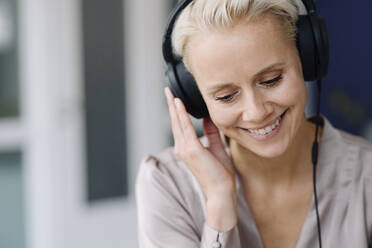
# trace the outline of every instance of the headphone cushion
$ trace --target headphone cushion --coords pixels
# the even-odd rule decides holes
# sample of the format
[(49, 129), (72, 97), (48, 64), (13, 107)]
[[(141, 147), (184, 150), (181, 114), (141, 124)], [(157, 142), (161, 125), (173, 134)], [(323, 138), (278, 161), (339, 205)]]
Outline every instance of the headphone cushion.
[(300, 15), (296, 24), (297, 28), (297, 35), (296, 40), (299, 53), (302, 65), (304, 80), (307, 81), (312, 81), (317, 79), (317, 70), (316, 55), (317, 53), (314, 42), (312, 28), (310, 20), (306, 15)]
[(201, 94), (198, 88), (195, 80), (191, 73), (186, 68), (182, 60), (178, 60), (172, 64), (168, 64), (168, 69), (166, 73), (169, 80), (169, 85), (171, 90), (175, 97), (180, 98), (184, 104), (187, 111), (189, 113), (196, 118), (201, 118), (209, 116), (208, 110)]
[(310, 16), (314, 33), (314, 37), (316, 42), (317, 54), (319, 62), (319, 64), (317, 74), (317, 78), (319, 79), (327, 75), (328, 70), (329, 58), (329, 51), (328, 34), (325, 22), (323, 18), (319, 16), (311, 15), (313, 16)]

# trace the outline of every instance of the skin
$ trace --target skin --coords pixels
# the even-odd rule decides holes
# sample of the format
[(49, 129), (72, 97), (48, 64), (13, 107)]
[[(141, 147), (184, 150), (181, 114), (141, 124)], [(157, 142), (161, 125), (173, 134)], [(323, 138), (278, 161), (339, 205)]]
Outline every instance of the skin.
[[(165, 90), (172, 122), (172, 128), (175, 139), (175, 152), (186, 164), (197, 179), (207, 197), (207, 224), (220, 231), (227, 231), (237, 223), (237, 213), (235, 183), (234, 177), (237, 172), (242, 180), (246, 200), (255, 219), (264, 247), (290, 247), (295, 245), (312, 199), (312, 167), (310, 154), (315, 128), (303, 115), (306, 102), (306, 91), (302, 74), (301, 63), (293, 40), (288, 39), (278, 20), (271, 16), (265, 16), (253, 22), (240, 22), (228, 29), (193, 35), (187, 45), (187, 64), (196, 81), (209, 110), (210, 118), (203, 120), (204, 131), (210, 142), (210, 148), (204, 148), (198, 140), (189, 118), (181, 101), (173, 98), (169, 90)], [(260, 128), (276, 119), (287, 110), (278, 135), (265, 140), (255, 140), (244, 129)], [(230, 139), (231, 159), (225, 152), (218, 134), (219, 129)], [(263, 83), (282, 75), (282, 79), (269, 87)], [(215, 98), (231, 96), (230, 100), (224, 102)]]

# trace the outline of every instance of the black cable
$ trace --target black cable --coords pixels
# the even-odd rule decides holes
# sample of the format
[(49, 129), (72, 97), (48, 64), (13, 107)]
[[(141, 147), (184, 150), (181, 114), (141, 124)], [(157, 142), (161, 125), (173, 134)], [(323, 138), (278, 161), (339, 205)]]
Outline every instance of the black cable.
[(321, 80), (320, 78), (317, 82), (318, 92), (317, 113), (316, 119), (315, 120), (316, 128), (315, 133), (315, 137), (312, 148), (312, 153), (313, 173), (313, 184), (314, 196), (316, 213), (317, 221), (318, 234), (319, 248), (323, 247), (322, 246), (321, 235), (321, 228), (319, 215), (318, 206), (317, 192), (316, 185), (316, 170), (318, 159), (318, 139), (319, 126), (321, 122), (320, 111), (320, 102), (321, 84)]

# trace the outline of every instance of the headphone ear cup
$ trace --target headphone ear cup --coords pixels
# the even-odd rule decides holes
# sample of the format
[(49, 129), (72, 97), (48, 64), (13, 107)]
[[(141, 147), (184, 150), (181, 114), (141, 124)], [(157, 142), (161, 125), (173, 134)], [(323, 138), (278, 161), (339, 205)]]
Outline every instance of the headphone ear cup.
[(319, 79), (327, 75), (328, 71), (329, 57), (329, 48), (328, 35), (327, 28), (325, 22), (323, 18), (319, 16), (311, 16), (311, 20), (314, 32), (315, 41), (316, 41), (317, 54), (319, 62), (319, 64), (317, 72), (317, 78)]
[(297, 32), (296, 39), (297, 47), (301, 61), (304, 79), (306, 81), (312, 81), (317, 79), (317, 64), (316, 59), (317, 53), (314, 41), (313, 33), (311, 24), (310, 20), (307, 15), (299, 15), (296, 25), (297, 27)]
[(207, 107), (192, 75), (186, 68), (182, 60), (178, 60), (172, 64), (168, 62), (168, 68), (166, 72), (166, 75), (169, 81), (169, 87), (172, 92), (174, 96), (180, 98), (184, 104), (187, 112), (196, 118), (208, 117), (209, 115)]
[(184, 94), (182, 88), (179, 87), (178, 79), (175, 69), (173, 65), (174, 64), (168, 63), (166, 73), (165, 73), (167, 81), (167, 84), (171, 91), (174, 97), (179, 98), (185, 103), (184, 100), (185, 99)]

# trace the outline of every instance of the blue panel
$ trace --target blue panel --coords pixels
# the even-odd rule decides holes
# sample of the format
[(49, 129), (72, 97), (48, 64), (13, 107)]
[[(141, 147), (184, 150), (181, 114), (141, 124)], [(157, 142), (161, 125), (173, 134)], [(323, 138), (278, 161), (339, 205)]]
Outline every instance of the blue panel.
[(371, 25), (372, 21), (372, 1), (368, 0), (360, 0), (356, 1), (344, 0), (326, 0), (321, 1), (316, 1), (318, 11), (325, 19), (328, 27), (330, 44), (330, 64), (328, 76), (323, 82), (322, 103), (322, 111), (331, 121), (337, 127), (352, 133), (372, 137), (372, 99), (371, 95), (372, 87), (371, 71), (372, 39)]

